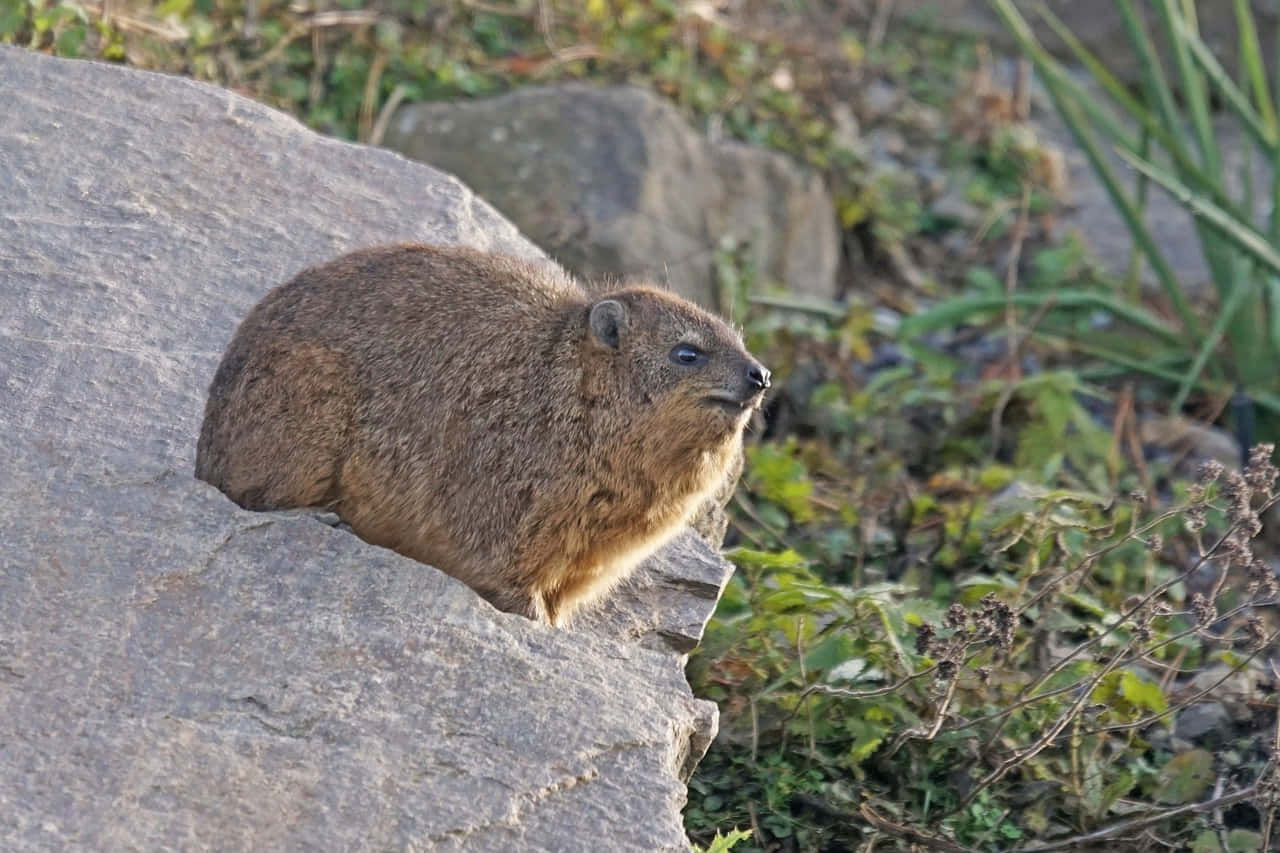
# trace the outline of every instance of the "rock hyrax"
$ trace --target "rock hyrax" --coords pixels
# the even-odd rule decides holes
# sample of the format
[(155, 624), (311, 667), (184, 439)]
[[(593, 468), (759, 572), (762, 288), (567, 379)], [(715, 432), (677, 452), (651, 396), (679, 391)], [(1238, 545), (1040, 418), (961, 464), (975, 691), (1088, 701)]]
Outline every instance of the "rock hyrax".
[(594, 298), (565, 273), (551, 267), (460, 248), (397, 245), (361, 250), (305, 271), (267, 295), (241, 323), (212, 381), (199, 443), (196, 474), (246, 508), (330, 507), (362, 538), (435, 566), (464, 581), (498, 607), (555, 625), (608, 590), (681, 528), (704, 499), (720, 485), (740, 448), (744, 428), (769, 384), (769, 372), (745, 350), (740, 336), (723, 321), (667, 291), (634, 285)]

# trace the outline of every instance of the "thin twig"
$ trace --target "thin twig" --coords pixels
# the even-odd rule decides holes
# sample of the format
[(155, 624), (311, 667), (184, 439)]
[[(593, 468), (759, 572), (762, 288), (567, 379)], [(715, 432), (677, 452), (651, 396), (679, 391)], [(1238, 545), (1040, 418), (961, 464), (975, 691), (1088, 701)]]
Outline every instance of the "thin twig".
[(380, 49), (374, 58), (367, 76), (359, 115), (358, 138), (367, 143), (372, 137), (374, 122), (374, 108), (377, 101), (379, 87), (382, 75), (388, 62), (388, 53)]
[(868, 35), (868, 47), (873, 50), (877, 48), (882, 44), (887, 32), (893, 10), (894, 0), (878, 0)]
[[(1271, 850), (1271, 840), (1274, 830), (1277, 800), (1276, 780), (1278, 765), (1280, 761), (1280, 705), (1276, 709), (1276, 723), (1272, 746), (1272, 755), (1259, 778), (1265, 780), (1267, 787), (1266, 808), (1263, 823), (1263, 837), (1260, 849), (1266, 851)], [(1280, 680), (1280, 676), (1274, 660), (1268, 663), (1274, 677)]]
[(1017, 365), (1020, 345), (1017, 324), (1017, 313), (1013, 303), (1013, 297), (1017, 287), (1018, 269), (1028, 226), (1030, 198), (1030, 185), (1025, 183), (1011, 240), (1010, 256), (1005, 278), (1006, 367), (1004, 379), (1005, 384), (991, 414), (990, 424), (991, 436), (991, 458), (994, 459), (998, 452), (1001, 438), (1003, 414), (1017, 387), (1016, 379), (1020, 374)]
[(401, 83), (396, 85), (381, 108), (367, 140), (368, 144), (375, 146), (381, 145), (391, 118), (398, 107), (408, 94), (409, 90), (405, 84)]
[[(1132, 639), (1124, 649), (1087, 681), (1077, 697), (1040, 738), (1029, 747), (1006, 758), (994, 769), (975, 784), (952, 812), (958, 812), (968, 807), (982, 791), (999, 780), (1013, 768), (1033, 758), (1050, 745), (1067, 725), (1079, 714), (1099, 684), (1113, 671), (1117, 668), (1133, 644)], [(984, 753), (992, 742), (990, 737), (983, 747)]]
[(1174, 818), (1221, 808), (1254, 797), (1257, 785), (1251, 785), (1246, 788), (1203, 802), (1174, 807), (1134, 818), (1119, 821), (1096, 831), (1046, 844), (1021, 848), (1020, 853), (1048, 853), (1052, 851), (1078, 849), (1085, 846), (1121, 835), (1137, 832)]
[(505, 7), (482, 2), (478, 0), (461, 0), (462, 5), (474, 11), (501, 16), (530, 19), (536, 14), (536, 8), (521, 8)]
[(863, 804), (860, 809), (860, 813), (865, 820), (877, 829), (908, 839), (929, 849), (943, 851), (947, 853), (970, 853), (969, 848), (962, 846), (942, 837), (928, 833), (916, 828), (893, 822), (875, 812), (868, 804)]
[(293, 25), (280, 40), (253, 62), (246, 63), (243, 69), (244, 75), (250, 75), (274, 62), (294, 41), (307, 35), (314, 29), (324, 27), (351, 26), (365, 26), (375, 24), (378, 19), (378, 12), (366, 10), (341, 10), (318, 13)]

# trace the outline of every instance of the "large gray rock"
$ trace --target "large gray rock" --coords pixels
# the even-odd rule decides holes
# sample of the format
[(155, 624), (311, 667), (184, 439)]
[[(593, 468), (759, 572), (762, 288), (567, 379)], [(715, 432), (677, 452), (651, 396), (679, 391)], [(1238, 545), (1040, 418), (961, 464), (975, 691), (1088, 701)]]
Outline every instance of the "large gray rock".
[(632, 87), (600, 88), (582, 84), (524, 88), (484, 100), (416, 104), (403, 107), (392, 118), (384, 142), (388, 147), (457, 175), (518, 225), (536, 243), (569, 268), (585, 276), (641, 277), (670, 284), (676, 291), (707, 306), (718, 307), (714, 256), (725, 237), (747, 246), (760, 283), (782, 284), (804, 295), (834, 298), (839, 245), (833, 205), (820, 179), (778, 154), (735, 143), (712, 144), (692, 129), (670, 103), (648, 91)]
[(683, 848), (683, 781), (715, 732), (715, 706), (693, 699), (682, 672), (683, 654), (695, 642), (726, 578), (726, 565), (690, 532), (645, 567), (635, 582), (569, 633), (496, 612), (469, 589), (431, 568), (368, 545), (306, 513), (248, 513), (191, 474), (206, 385), (237, 322), (268, 289), (305, 265), (360, 246), (408, 239), (475, 246), (535, 258), (538, 251), (456, 179), (391, 154), (322, 139), (283, 115), (221, 90), (186, 80), (0, 48), (0, 730), (0, 849), (397, 849), (562, 850)]

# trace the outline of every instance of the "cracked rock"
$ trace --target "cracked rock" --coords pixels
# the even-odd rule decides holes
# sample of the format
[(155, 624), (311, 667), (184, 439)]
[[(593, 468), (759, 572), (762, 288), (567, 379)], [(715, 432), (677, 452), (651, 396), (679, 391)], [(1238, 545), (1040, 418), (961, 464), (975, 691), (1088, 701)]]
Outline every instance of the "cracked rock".
[(361, 246), (404, 240), (468, 245), (538, 259), (539, 251), (455, 178), (390, 153), (323, 139), (275, 111), (205, 84), (112, 66), (63, 60), (0, 45), (0, 529), (0, 850), (204, 849), (439, 849), (553, 851), (592, 849), (605, 837), (613, 850), (687, 850), (681, 819), (685, 778), (715, 732), (715, 706), (694, 699), (683, 676), (683, 656), (697, 640), (727, 575), (727, 565), (690, 531), (649, 562), (631, 584), (570, 633), (497, 612), (466, 587), (436, 570), (364, 542), (312, 513), (249, 513), (191, 475), (207, 385), (238, 320), (271, 288), (303, 267)]

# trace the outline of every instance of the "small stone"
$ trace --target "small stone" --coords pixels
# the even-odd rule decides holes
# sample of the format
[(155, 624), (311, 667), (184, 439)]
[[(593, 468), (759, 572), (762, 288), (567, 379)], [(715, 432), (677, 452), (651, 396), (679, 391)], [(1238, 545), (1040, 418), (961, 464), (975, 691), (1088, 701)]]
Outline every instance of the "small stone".
[(902, 98), (901, 89), (881, 79), (875, 79), (865, 86), (861, 93), (861, 103), (863, 120), (869, 123), (873, 123), (889, 116), (896, 109)]
[(1223, 703), (1216, 701), (1207, 701), (1194, 704), (1178, 712), (1174, 730), (1175, 737), (1198, 744), (1220, 744), (1228, 734), (1231, 721), (1230, 715)]

